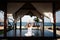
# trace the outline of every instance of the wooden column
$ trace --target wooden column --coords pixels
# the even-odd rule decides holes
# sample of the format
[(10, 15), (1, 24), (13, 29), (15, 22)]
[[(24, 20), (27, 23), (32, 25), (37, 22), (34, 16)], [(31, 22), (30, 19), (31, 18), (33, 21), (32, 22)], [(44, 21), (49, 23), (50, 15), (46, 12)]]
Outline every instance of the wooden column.
[(42, 24), (41, 32), (41, 36), (44, 37), (44, 16), (40, 17), (42, 18), (42, 23), (41, 26)]
[(21, 29), (22, 31), (21, 26), (21, 16), (20, 19), (20, 38), (21, 36)]
[(16, 31), (17, 24), (16, 22), (15, 25), (15, 29)]
[(4, 17), (4, 37), (8, 36), (7, 35), (7, 12), (5, 10)]
[(15, 24), (13, 20), (13, 30), (15, 26), (14, 24)]
[(15, 38), (16, 36), (16, 29), (17, 25), (15, 21)]
[(54, 24), (53, 22), (53, 27), (54, 37), (56, 37), (56, 18), (55, 14), (53, 14)]
[(17, 26), (15, 22), (15, 38), (16, 36), (16, 26)]
[(42, 19), (43, 24), (42, 33), (43, 31), (42, 35), (44, 38), (44, 15)]
[[(0, 7), (2, 7), (3, 10), (4, 10), (4, 37), (7, 37), (7, 2), (2, 2), (2, 4), (0, 5)], [(1, 6), (2, 5), (2, 6)]]
[(53, 27), (53, 31), (54, 33), (53, 32), (55, 38), (56, 36), (56, 18), (55, 7), (55, 3), (53, 1), (53, 22), (54, 20)]
[(16, 36), (16, 21), (14, 19), (14, 28), (15, 38)]

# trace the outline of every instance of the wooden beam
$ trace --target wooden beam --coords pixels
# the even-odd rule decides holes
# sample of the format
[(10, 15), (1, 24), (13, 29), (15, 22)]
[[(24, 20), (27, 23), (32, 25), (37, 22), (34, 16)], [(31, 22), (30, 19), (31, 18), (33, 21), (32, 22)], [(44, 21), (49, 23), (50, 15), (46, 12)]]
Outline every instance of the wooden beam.
[(13, 30), (15, 26), (14, 24), (14, 20), (13, 22)]
[(7, 13), (5, 11), (4, 16), (4, 37), (6, 37), (6, 36), (7, 32), (6, 34), (7, 30)]
[(56, 19), (55, 8), (55, 2), (53, 2), (53, 22), (54, 20), (53, 27), (53, 34), (55, 38), (56, 36)]
[(28, 2), (29, 3), (25, 3), (22, 7), (18, 9), (15, 13), (16, 15), (19, 11), (24, 10), (36, 10), (36, 9), (32, 4)]
[[(29, 2), (34, 2), (43, 3), (47, 3), (55, 1), (53, 0), (10, 0), (7, 2), (26, 2), (24, 3)], [(57, 1), (58, 0), (56, 0), (56, 1)]]
[(15, 22), (15, 38), (16, 36), (16, 30), (17, 24)]
[(2, 4), (4, 5), (3, 10), (4, 8), (4, 37), (8, 36), (7, 35), (7, 3)]
[(35, 15), (38, 16), (38, 14), (41, 20), (43, 18), (40, 16), (44, 16), (40, 14), (41, 13), (36, 10), (31, 10), (32, 13), (37, 13), (33, 15)]
[(42, 25), (41, 32), (41, 36), (44, 37), (44, 16), (42, 16)]
[(40, 14), (39, 10), (38, 12), (36, 8), (36, 10), (38, 14), (39, 14), (41, 18), (42, 20), (43, 18), (41, 16), (45, 16), (42, 14)]
[(20, 18), (20, 38), (21, 36), (21, 29), (22, 31), (21, 26), (22, 26), (21, 17)]

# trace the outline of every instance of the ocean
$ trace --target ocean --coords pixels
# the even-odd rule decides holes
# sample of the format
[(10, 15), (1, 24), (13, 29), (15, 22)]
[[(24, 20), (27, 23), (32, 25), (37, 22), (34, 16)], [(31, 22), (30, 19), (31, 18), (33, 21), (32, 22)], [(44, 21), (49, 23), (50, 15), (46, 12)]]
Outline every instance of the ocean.
[[(44, 26), (52, 26), (54, 24), (47, 22), (46, 23), (45, 21)], [(24, 26), (28, 23), (26, 22), (22, 22), (22, 24), (21, 25)], [(20, 26), (20, 23), (21, 22), (17, 22), (17, 26)], [(56, 23), (56, 26), (60, 26), (60, 23)], [(0, 25), (4, 25), (4, 23), (0, 22)], [(8, 24), (8, 25), (12, 24), (10, 25), (13, 25), (13, 22), (9, 22), (11, 24)], [(40, 25), (41, 25), (41, 23), (37, 23)]]
[[(45, 21), (44, 26), (52, 26), (54, 24), (47, 22), (46, 23)], [(25, 26), (27, 23), (28, 22), (22, 22), (22, 26)], [(60, 26), (60, 23), (56, 23), (56, 26)], [(17, 25), (18, 26), (21, 24), (18, 22)], [(37, 23), (40, 25), (41, 25), (41, 23)]]

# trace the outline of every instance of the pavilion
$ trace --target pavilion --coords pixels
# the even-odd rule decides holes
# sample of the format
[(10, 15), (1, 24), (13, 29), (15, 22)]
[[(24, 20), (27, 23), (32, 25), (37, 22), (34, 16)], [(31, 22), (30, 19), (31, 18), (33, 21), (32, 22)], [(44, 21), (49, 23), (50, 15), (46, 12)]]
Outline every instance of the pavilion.
[[(53, 19), (53, 36), (56, 37), (56, 19), (55, 12), (60, 9), (59, 3), (60, 5), (60, 3), (52, 2), (40, 2), (42, 3), (38, 2), (39, 3), (35, 2), (8, 2), (6, 6), (5, 5), (4, 3), (0, 3), (1, 4), (3, 5), (0, 6), (0, 10), (3, 10), (5, 12), (4, 15), (4, 37), (7, 37), (7, 31), (6, 27), (8, 26), (7, 23), (7, 19), (8, 15), (6, 14), (12, 14), (14, 19), (14, 27), (16, 32), (16, 23), (19, 19), (20, 21), (20, 31), (21, 33), (21, 18), (25, 15), (36, 16), (40, 18), (41, 19), (42, 19), (43, 26), (42, 29), (42, 37), (44, 37), (44, 17), (51, 18), (43, 13), (45, 13), (49, 14), (50, 12), (53, 16), (52, 15)], [(22, 34), (20, 34), (20, 35), (21, 35)]]

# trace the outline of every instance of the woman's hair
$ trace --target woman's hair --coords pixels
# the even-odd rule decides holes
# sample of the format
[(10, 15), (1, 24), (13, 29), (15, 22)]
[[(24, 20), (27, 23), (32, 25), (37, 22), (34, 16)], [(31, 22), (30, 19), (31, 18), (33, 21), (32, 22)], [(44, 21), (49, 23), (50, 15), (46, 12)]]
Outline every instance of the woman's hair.
[(31, 27), (31, 23), (28, 23), (27, 26), (28, 28)]

